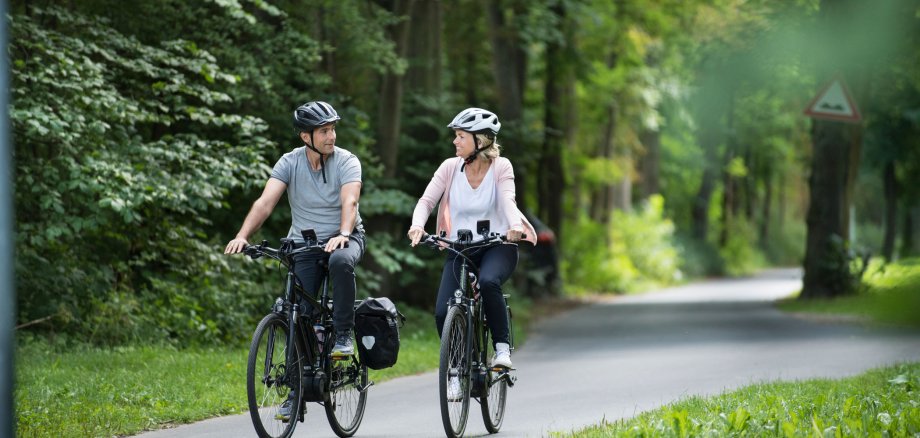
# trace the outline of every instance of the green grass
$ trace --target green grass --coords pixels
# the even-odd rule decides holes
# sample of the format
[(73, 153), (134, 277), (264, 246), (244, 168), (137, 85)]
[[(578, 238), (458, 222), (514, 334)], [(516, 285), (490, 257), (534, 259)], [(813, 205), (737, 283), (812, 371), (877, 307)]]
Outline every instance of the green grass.
[(245, 408), (245, 373), (247, 353), (244, 349), (205, 349), (180, 351), (167, 347), (130, 347), (102, 350), (79, 347), (62, 350), (40, 341), (32, 341), (18, 348), (16, 360), (16, 407), (18, 416), (17, 437), (101, 436), (124, 435), (172, 423), (183, 423), (210, 416), (240, 412)]
[(838, 380), (819, 379), (796, 382), (783, 382), (752, 385), (714, 397), (692, 397), (640, 415), (634, 418), (590, 427), (577, 431), (553, 434), (553, 436), (602, 437), (718, 437), (726, 436), (781, 437), (917, 436), (920, 432), (920, 363), (910, 363), (872, 370), (855, 377)]
[[(247, 412), (245, 378), (248, 346), (217, 348), (178, 349), (167, 346), (138, 346), (102, 349), (83, 345), (71, 345), (25, 336), (18, 343), (16, 355), (16, 383), (15, 396), (18, 419), (17, 437), (89, 437), (127, 435), (175, 424), (187, 423), (215, 416)], [(405, 308), (407, 322), (401, 331), (401, 345), (398, 363), (392, 368), (371, 372), (371, 379), (378, 383), (392, 378), (434, 370), (438, 365), (439, 340), (434, 328), (433, 316), (427, 311)], [(532, 314), (530, 301), (517, 299), (513, 302), (516, 342), (520, 344)]]
[(845, 315), (885, 324), (920, 326), (920, 272), (920, 258), (913, 258), (885, 265), (878, 258), (872, 261), (864, 277), (864, 286), (858, 294), (826, 300), (811, 300), (803, 301), (792, 299), (780, 303), (779, 307), (785, 311), (829, 315)]

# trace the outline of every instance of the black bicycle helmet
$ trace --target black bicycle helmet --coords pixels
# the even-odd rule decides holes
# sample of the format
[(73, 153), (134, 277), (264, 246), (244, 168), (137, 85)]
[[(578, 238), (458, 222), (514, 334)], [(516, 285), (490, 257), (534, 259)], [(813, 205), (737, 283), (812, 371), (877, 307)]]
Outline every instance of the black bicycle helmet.
[(313, 133), (316, 128), (341, 120), (341, 118), (330, 104), (320, 101), (311, 101), (302, 105), (295, 110), (293, 116), (293, 124), (295, 129), (299, 132), (309, 132), (311, 141), (306, 146), (315, 152), (320, 155), (320, 168), (322, 172), (323, 182), (327, 182), (325, 171), (325, 156), (313, 146)]
[(300, 132), (311, 132), (316, 128), (327, 124), (336, 122), (341, 119), (334, 108), (330, 104), (320, 101), (311, 101), (300, 106), (294, 111), (293, 120), (294, 128)]

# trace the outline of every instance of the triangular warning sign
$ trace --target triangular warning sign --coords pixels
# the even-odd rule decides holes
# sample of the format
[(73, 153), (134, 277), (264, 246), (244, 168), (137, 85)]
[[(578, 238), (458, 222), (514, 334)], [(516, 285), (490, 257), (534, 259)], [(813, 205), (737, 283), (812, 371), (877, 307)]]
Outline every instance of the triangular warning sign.
[(861, 115), (847, 88), (841, 79), (838, 78), (833, 80), (824, 87), (809, 104), (804, 113), (812, 118), (851, 122), (858, 122), (862, 120)]

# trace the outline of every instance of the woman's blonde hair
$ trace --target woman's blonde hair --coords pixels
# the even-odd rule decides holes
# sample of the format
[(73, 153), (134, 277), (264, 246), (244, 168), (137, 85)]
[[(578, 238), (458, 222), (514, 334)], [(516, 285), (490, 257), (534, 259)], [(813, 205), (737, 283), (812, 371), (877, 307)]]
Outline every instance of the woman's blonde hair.
[(500, 149), (501, 145), (496, 142), (494, 137), (481, 133), (475, 134), (476, 146), (478, 149), (482, 144), (482, 151), (478, 154), (485, 159), (493, 160), (499, 157), (501, 152)]

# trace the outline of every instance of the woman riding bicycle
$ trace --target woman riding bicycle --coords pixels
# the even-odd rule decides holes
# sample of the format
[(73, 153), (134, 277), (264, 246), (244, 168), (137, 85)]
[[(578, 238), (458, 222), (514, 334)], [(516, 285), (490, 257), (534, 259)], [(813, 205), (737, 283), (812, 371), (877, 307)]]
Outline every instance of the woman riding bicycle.
[[(495, 113), (479, 108), (469, 108), (460, 112), (448, 126), (455, 131), (454, 145), (457, 157), (445, 160), (436, 171), (416, 206), (408, 234), (412, 246), (417, 245), (423, 236), (425, 223), (435, 205), (439, 203), (436, 233), (445, 232), (450, 239), (457, 239), (457, 229), (475, 230), (477, 221), (488, 219), (493, 230), (505, 232), (510, 243), (472, 251), (466, 255), (480, 268), (478, 281), (488, 323), (494, 344), (495, 354), (492, 365), (511, 368), (509, 324), (501, 286), (513, 273), (518, 261), (518, 249), (515, 243), (523, 239), (535, 244), (536, 232), (516, 206), (513, 166), (508, 159), (500, 156), (500, 145), (495, 141), (501, 125)], [(441, 334), (448, 307), (449, 298), (458, 287), (460, 263), (456, 255), (448, 254), (444, 266), (436, 303), (435, 318), (438, 334)]]

